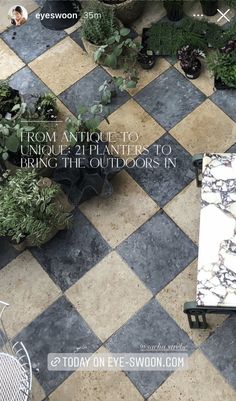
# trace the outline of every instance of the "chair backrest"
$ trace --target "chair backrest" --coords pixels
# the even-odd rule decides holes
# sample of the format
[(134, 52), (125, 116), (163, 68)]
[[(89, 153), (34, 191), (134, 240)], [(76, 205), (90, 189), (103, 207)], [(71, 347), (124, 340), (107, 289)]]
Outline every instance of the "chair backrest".
[[(19, 384), (18, 392), (19, 396), (16, 400), (23, 401), (27, 401), (30, 395), (32, 384), (32, 369), (30, 359), (27, 351), (23, 343), (19, 342), (15, 342), (14, 344), (8, 336), (4, 324), (3, 319), (4, 311), (10, 305), (0, 300), (0, 355), (2, 363), (6, 362), (5, 366), (0, 367), (0, 401), (2, 396), (2, 399), (7, 400), (13, 390), (12, 389), (12, 383), (14, 382), (16, 388)], [(7, 368), (7, 363), (11, 357), (12, 359), (11, 369)], [(8, 383), (10, 378), (11, 384), (9, 388), (6, 384), (7, 380), (8, 375)]]

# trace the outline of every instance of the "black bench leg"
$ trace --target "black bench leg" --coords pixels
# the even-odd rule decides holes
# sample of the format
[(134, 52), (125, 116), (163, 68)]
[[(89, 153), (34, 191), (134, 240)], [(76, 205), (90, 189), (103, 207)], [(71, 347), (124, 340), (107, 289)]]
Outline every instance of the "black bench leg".
[(192, 157), (192, 163), (195, 169), (196, 181), (197, 187), (201, 187), (202, 182), (201, 181), (199, 177), (201, 173), (202, 169), (202, 164), (203, 156), (205, 155), (201, 154), (197, 154)]
[(208, 326), (206, 318), (206, 311), (197, 305), (196, 302), (186, 302), (184, 306), (184, 313), (186, 313), (188, 318), (189, 325), (191, 329), (204, 329), (208, 328)]

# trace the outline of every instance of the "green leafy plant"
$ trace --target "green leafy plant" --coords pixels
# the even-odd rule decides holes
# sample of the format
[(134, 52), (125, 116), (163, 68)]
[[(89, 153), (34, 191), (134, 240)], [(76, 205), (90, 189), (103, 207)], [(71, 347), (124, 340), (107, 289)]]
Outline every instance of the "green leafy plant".
[(118, 26), (118, 21), (115, 17), (113, 9), (108, 8), (101, 3), (97, 1), (93, 1), (85, 6), (81, 20), (81, 33), (84, 38), (93, 44), (98, 45), (103, 45), (107, 39), (111, 37)]
[(206, 52), (209, 46), (215, 48), (217, 48), (225, 43), (227, 37), (221, 27), (216, 24), (203, 20), (195, 20), (189, 17), (186, 17), (177, 25), (171, 22), (158, 22), (151, 27), (148, 33), (148, 38), (147, 42), (148, 48), (156, 54), (168, 56), (176, 56), (177, 51), (184, 46), (189, 45), (193, 48), (200, 49), (205, 52)]
[(60, 193), (60, 186), (47, 179), (45, 186), (43, 179), (37, 177), (36, 171), (22, 170), (18, 170), (16, 175), (8, 177), (0, 187), (0, 237), (7, 237), (14, 242), (19, 243), (27, 238), (34, 245), (38, 246), (45, 242), (52, 231), (57, 229), (60, 226), (66, 226), (69, 222), (69, 214), (65, 212), (62, 205), (57, 202), (57, 197)]
[(115, 31), (113, 35), (109, 37), (105, 44), (101, 46), (94, 54), (94, 60), (98, 63), (113, 69), (117, 69), (122, 68), (125, 74), (124, 78), (120, 77), (116, 82), (116, 83), (120, 90), (123, 90), (136, 87), (138, 79), (136, 67), (138, 53), (142, 47), (137, 43), (129, 37), (131, 31), (127, 28), (122, 28), (122, 29)]
[[(1, 119), (0, 124), (0, 160), (7, 160), (11, 153), (15, 154), (19, 153), (22, 148), (26, 153), (28, 148), (31, 143), (28, 140), (28, 133), (34, 133), (41, 132), (45, 129), (45, 125), (40, 122), (35, 121), (31, 122), (32, 116), (26, 110), (26, 104), (16, 105), (13, 107), (13, 111), (18, 111), (16, 118), (9, 119), (5, 118)], [(33, 143), (36, 144), (36, 142)]]
[(207, 58), (207, 65), (209, 69), (216, 79), (220, 80), (226, 85), (233, 88), (236, 88), (236, 47), (234, 50), (228, 51), (217, 50), (209, 54)]
[(38, 99), (35, 106), (35, 112), (40, 119), (44, 119), (47, 121), (51, 121), (56, 120), (58, 112), (58, 110), (56, 102), (56, 96), (50, 93), (46, 93), (42, 95), (41, 95)]
[(0, 80), (0, 117), (5, 117), (6, 114), (12, 112), (13, 107), (17, 104), (20, 103), (20, 97), (18, 91), (11, 88), (8, 82), (3, 80)]

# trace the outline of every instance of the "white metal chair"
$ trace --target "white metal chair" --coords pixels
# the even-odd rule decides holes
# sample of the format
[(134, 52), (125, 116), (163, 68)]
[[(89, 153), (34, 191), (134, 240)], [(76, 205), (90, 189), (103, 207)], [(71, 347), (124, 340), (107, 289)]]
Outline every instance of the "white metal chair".
[(30, 359), (27, 351), (22, 342), (17, 342), (13, 344), (11, 340), (8, 338), (2, 319), (4, 311), (9, 305), (7, 303), (0, 301), (0, 401), (26, 401), (30, 398), (32, 383), (32, 369)]

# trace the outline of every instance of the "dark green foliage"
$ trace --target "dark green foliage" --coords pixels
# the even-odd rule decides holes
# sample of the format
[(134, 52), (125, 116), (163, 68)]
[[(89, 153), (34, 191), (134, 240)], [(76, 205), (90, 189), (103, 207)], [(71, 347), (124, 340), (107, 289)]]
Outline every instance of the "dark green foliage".
[(68, 223), (69, 214), (64, 212), (63, 208), (59, 203), (55, 203), (56, 196), (60, 193), (60, 187), (56, 184), (46, 186), (42, 184), (35, 171), (23, 170), (18, 170), (16, 175), (8, 177), (0, 187), (0, 236), (7, 237), (18, 243), (27, 237), (34, 245), (39, 246), (46, 240), (53, 229), (55, 229), (61, 225)]
[(5, 117), (6, 113), (10, 113), (11, 112), (13, 107), (18, 103), (20, 103), (20, 98), (18, 92), (10, 87), (7, 81), (1, 80), (0, 81), (0, 117)]
[(223, 45), (226, 41), (226, 34), (219, 25), (205, 21), (207, 20), (197, 20), (187, 17), (177, 24), (170, 22), (158, 22), (151, 27), (148, 36), (148, 48), (159, 55), (170, 56), (175, 56), (178, 50), (184, 46), (189, 45), (194, 48), (206, 51), (209, 46), (217, 48)]
[(236, 48), (235, 50), (229, 53), (222, 53), (222, 51), (218, 50), (211, 53), (209, 55), (207, 59), (207, 65), (209, 69), (215, 77), (216, 79), (220, 79), (223, 83), (230, 87), (236, 88)]

